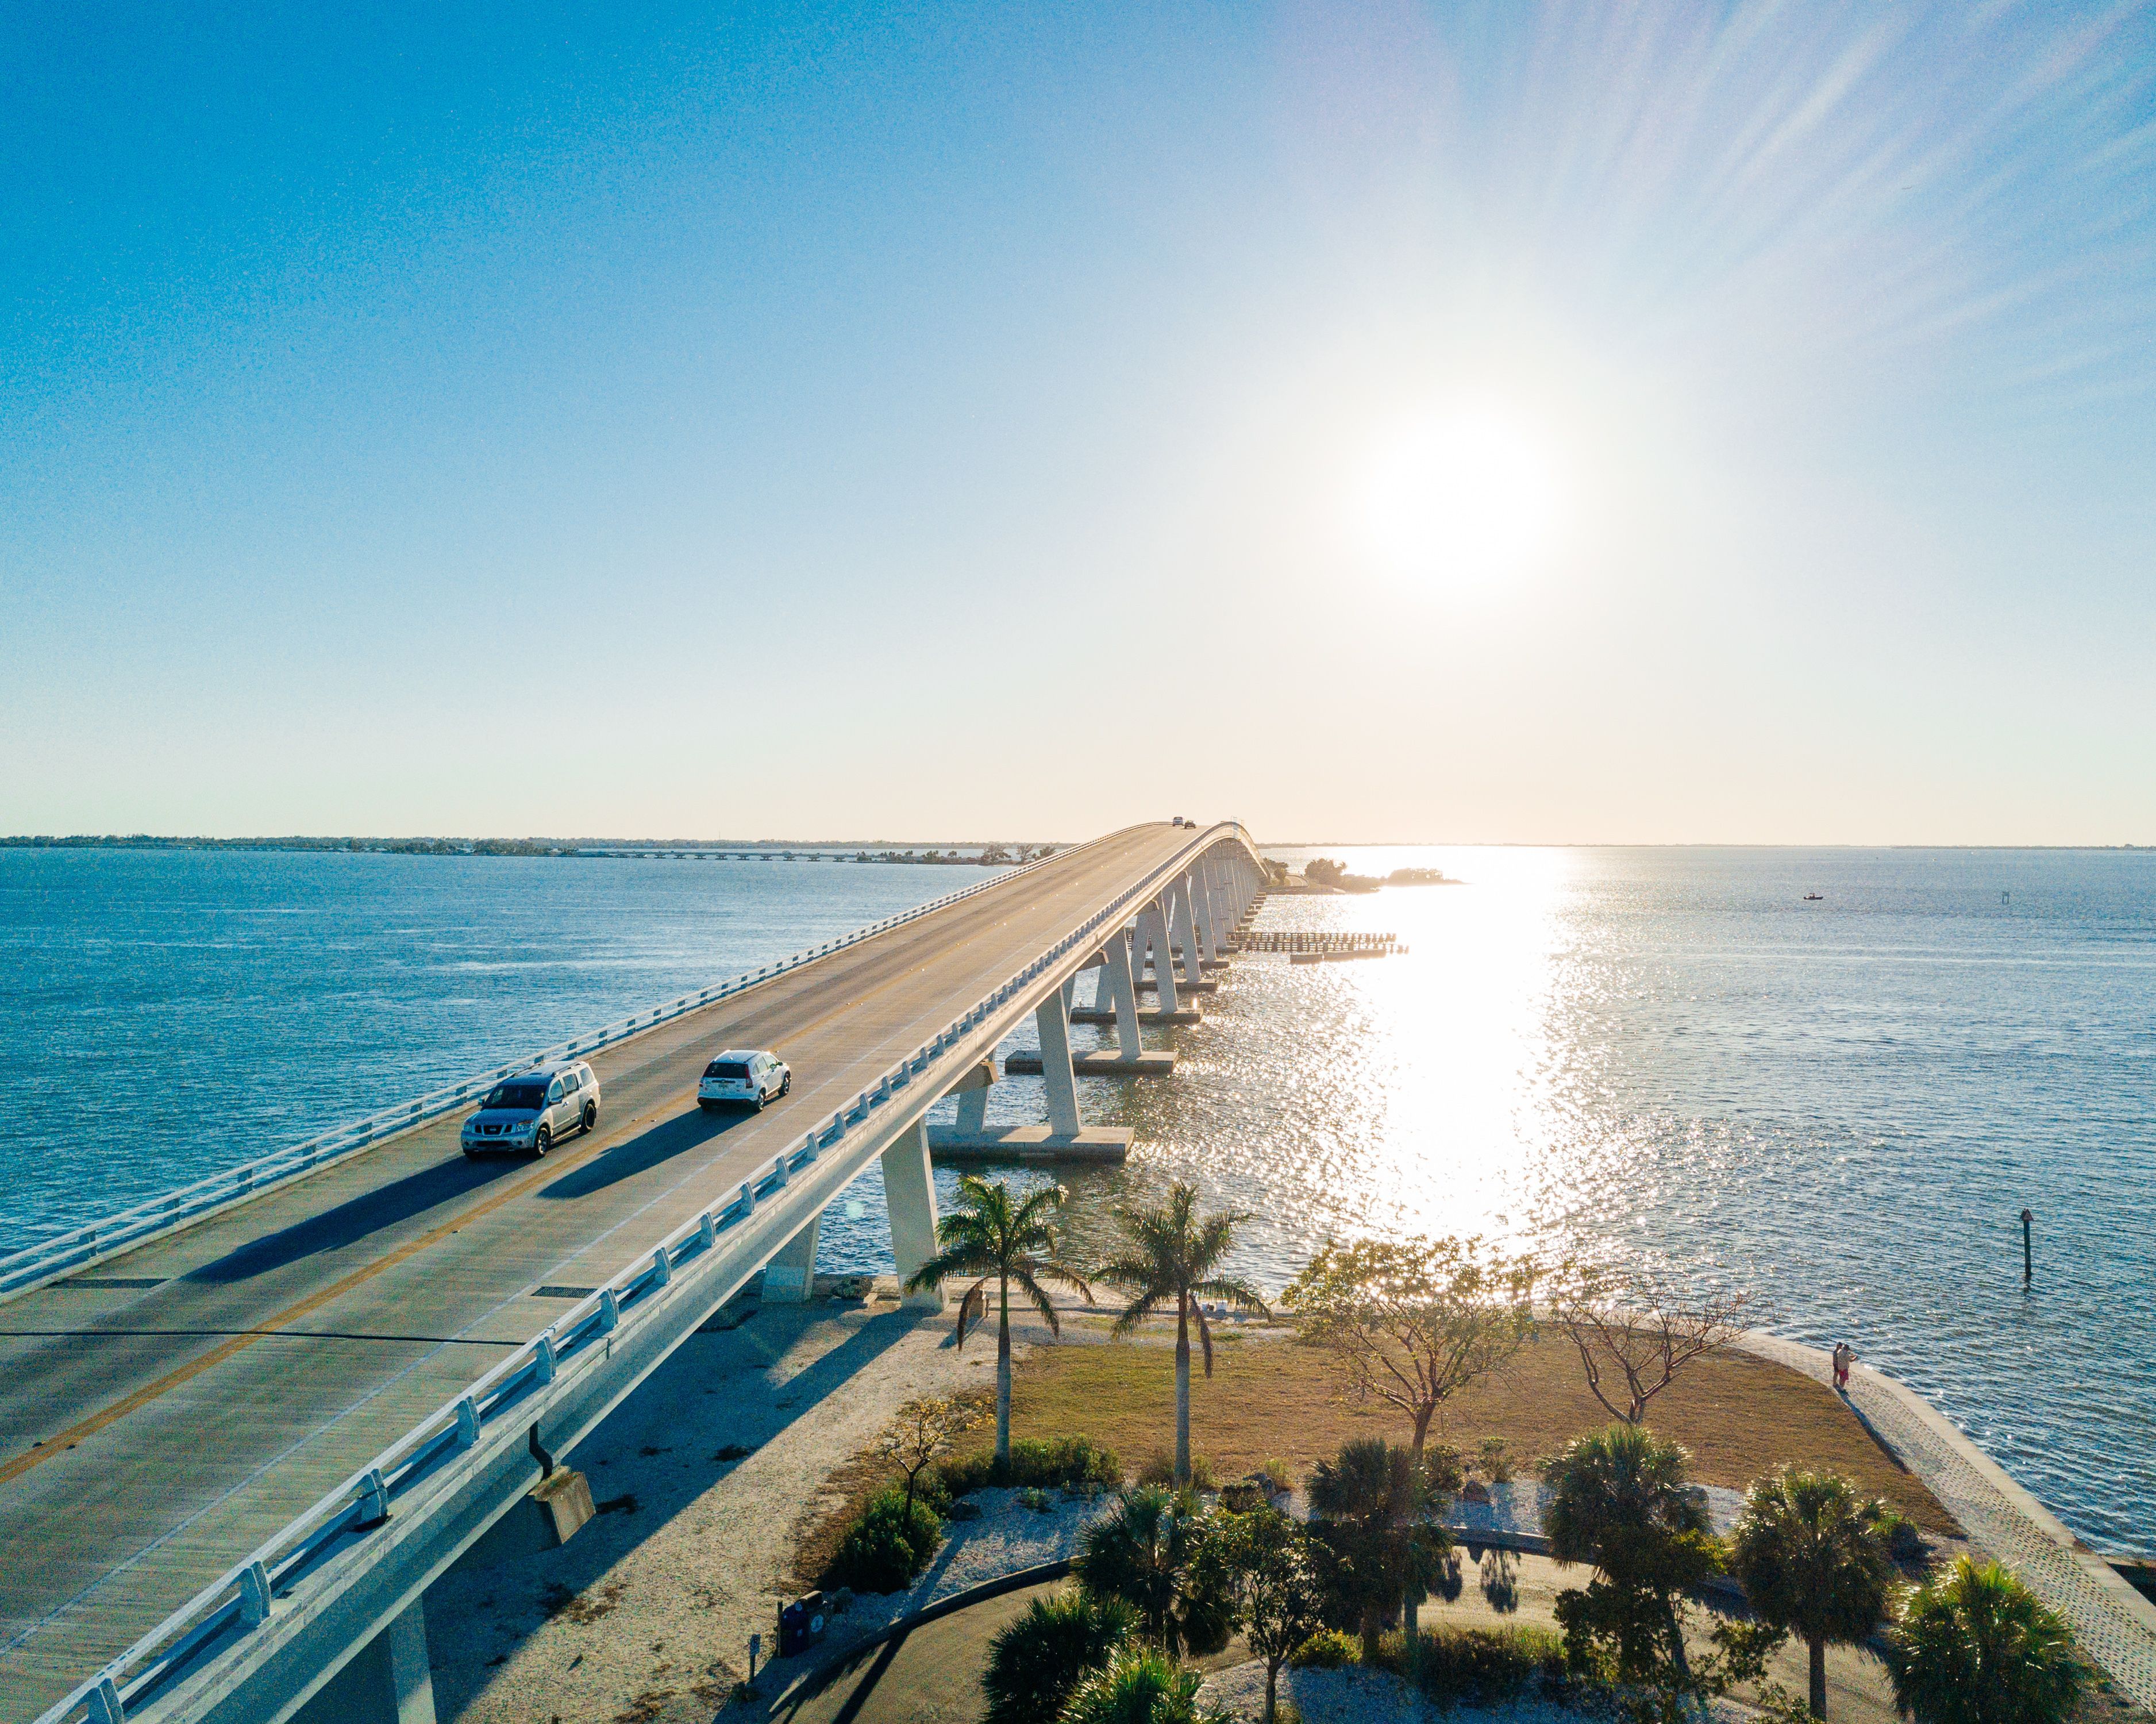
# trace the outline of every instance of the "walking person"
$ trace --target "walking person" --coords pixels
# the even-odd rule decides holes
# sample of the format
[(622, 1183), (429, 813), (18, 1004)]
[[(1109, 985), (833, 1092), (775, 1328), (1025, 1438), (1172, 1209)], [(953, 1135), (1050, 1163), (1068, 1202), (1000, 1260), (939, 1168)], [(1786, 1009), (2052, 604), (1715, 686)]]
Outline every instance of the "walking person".
[(1854, 1357), (1854, 1351), (1845, 1341), (1836, 1344), (1832, 1354), (1834, 1386), (1837, 1391), (1845, 1391)]

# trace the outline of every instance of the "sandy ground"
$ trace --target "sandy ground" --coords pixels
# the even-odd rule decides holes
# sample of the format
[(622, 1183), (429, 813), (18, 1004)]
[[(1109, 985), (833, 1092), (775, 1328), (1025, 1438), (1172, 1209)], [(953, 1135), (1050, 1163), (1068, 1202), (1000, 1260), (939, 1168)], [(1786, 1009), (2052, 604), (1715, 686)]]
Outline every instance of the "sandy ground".
[[(797, 1524), (825, 1505), (826, 1480), (911, 1397), (993, 1383), (993, 1337), (954, 1349), (948, 1318), (919, 1320), (891, 1306), (824, 1301), (807, 1306), (765, 1305), (736, 1327), (699, 1332), (567, 1460), (586, 1473), (603, 1513), (565, 1547), (521, 1562), (445, 1577), (425, 1598), (437, 1710), (443, 1720), (526, 1724), (710, 1720), (747, 1668), (751, 1633), (771, 1647)], [(753, 1451), (739, 1461), (716, 1458), (731, 1444)]]

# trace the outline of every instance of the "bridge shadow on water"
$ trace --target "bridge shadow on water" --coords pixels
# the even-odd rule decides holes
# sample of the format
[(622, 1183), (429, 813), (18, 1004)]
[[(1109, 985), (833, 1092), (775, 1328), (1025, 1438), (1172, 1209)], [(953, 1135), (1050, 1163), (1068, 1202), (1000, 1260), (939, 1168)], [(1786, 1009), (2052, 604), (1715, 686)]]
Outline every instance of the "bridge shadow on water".
[(561, 1202), (587, 1197), (637, 1175), (748, 1123), (756, 1116), (747, 1113), (706, 1114), (700, 1110), (675, 1117), (613, 1146), (593, 1161), (572, 1169), (541, 1188), (538, 1196)]
[(461, 1154), (350, 1200), (322, 1213), (251, 1242), (189, 1273), (187, 1279), (200, 1283), (226, 1284), (248, 1280), (320, 1254), (337, 1250), (463, 1198), (526, 1164), (520, 1160), (470, 1159)]

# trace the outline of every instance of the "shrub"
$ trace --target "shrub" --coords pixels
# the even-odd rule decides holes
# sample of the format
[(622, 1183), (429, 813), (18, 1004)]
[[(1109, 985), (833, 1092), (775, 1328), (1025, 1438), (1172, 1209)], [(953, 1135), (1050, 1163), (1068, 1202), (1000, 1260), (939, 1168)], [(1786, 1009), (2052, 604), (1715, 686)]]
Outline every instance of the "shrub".
[[(1174, 1467), (1172, 1457), (1164, 1453), (1158, 1452), (1140, 1468), (1137, 1481), (1139, 1485), (1173, 1487), (1174, 1483)], [(1204, 1456), (1193, 1455), (1190, 1464), (1190, 1483), (1193, 1489), (1211, 1491), (1218, 1487), (1217, 1474), (1211, 1462)]]
[(934, 1474), (938, 1485), (949, 1498), (959, 1498), (983, 1487), (1112, 1486), (1122, 1483), (1121, 1465), (1113, 1451), (1082, 1435), (1051, 1440), (1018, 1439), (1012, 1441), (1008, 1465), (998, 1465), (992, 1449), (984, 1449), (943, 1463)]
[(1507, 1625), (1496, 1628), (1447, 1626), (1413, 1634), (1387, 1634), (1381, 1641), (1380, 1662), (1441, 1708), (1462, 1704), (1479, 1707), (1496, 1706), (1532, 1691), (1548, 1696), (1561, 1690), (1566, 1669), (1563, 1642), (1556, 1632), (1539, 1628)]
[(1029, 1487), (1019, 1491), (1017, 1498), (1019, 1505), (1030, 1511), (1043, 1515), (1054, 1513), (1054, 1505), (1047, 1492), (1038, 1487)]
[(1199, 1710), (1195, 1696), (1202, 1679), (1199, 1672), (1181, 1670), (1172, 1659), (1157, 1650), (1127, 1646), (1116, 1652), (1107, 1666), (1088, 1677), (1071, 1693), (1059, 1724), (1199, 1724), (1215, 1715)]
[(891, 1488), (871, 1500), (841, 1542), (826, 1579), (833, 1585), (848, 1587), (857, 1592), (891, 1593), (906, 1587), (928, 1565), (942, 1537), (941, 1518), (927, 1502), (916, 1500), (908, 1507), (903, 1491)]
[(1295, 1484), (1295, 1475), (1292, 1469), (1286, 1460), (1273, 1456), (1265, 1460), (1258, 1470), (1258, 1475), (1265, 1480), (1274, 1493), (1282, 1493), (1292, 1491)]
[(1466, 1485), (1466, 1473), (1463, 1457), (1457, 1447), (1441, 1442), (1432, 1442), (1426, 1445), (1423, 1457), (1423, 1466), (1431, 1490), (1448, 1495), (1457, 1495)]
[(1300, 1645), (1288, 1660), (1291, 1667), (1337, 1670), (1360, 1662), (1360, 1645), (1357, 1638), (1342, 1630), (1328, 1629), (1312, 1634)]
[(1510, 1482), (1513, 1476), (1513, 1468), (1508, 1454), (1509, 1445), (1506, 1439), (1493, 1436), (1483, 1439), (1478, 1446), (1478, 1463), (1486, 1479), (1493, 1485)]
[(1882, 1505), (1875, 1512), (1871, 1519), (1877, 1532), (1884, 1539), (1889, 1556), (1896, 1563), (1908, 1564), (1922, 1557), (1928, 1548), (1921, 1531), (1910, 1519)]
[(981, 1685), (988, 1701), (986, 1724), (1055, 1724), (1070, 1693), (1088, 1675), (1105, 1666), (1116, 1650), (1135, 1634), (1137, 1617), (1128, 1604), (1119, 1598), (1101, 1598), (1075, 1588), (1032, 1603), (1027, 1612), (993, 1636)]

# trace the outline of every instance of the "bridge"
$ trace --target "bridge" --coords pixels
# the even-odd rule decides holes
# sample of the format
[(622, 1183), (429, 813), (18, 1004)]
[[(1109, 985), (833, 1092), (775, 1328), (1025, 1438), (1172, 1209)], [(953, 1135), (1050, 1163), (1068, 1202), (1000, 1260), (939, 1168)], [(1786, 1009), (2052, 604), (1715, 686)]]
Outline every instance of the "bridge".
[[(1013, 1147), (1083, 1142), (1067, 1032), (1079, 975), (1097, 970), (1092, 1011), (1113, 1024), (1119, 1054), (1138, 1060), (1142, 987), (1168, 1022), (1225, 955), (1263, 876), (1241, 828), (1136, 826), (988, 880), (900, 917), (547, 1051), (589, 1059), (605, 1099), (599, 1129), (536, 1162), (467, 1161), (457, 1134), (473, 1096), (522, 1061), (0, 1260), (0, 1717), (46, 1721), (192, 1720), (424, 1724), (434, 1717), (421, 1598), (456, 1561), (528, 1512), (544, 1449), (565, 1454), (759, 1270), (768, 1297), (807, 1295), (820, 1212), (872, 1159), (880, 1162), (901, 1274), (932, 1251), (936, 1216), (925, 1115), (940, 1098), (959, 1094), (959, 1136), (984, 1136), (983, 1064), (1029, 1013), (1040, 1026), (1048, 1120)], [(733, 1044), (779, 1048), (796, 1074), (792, 1095), (757, 1115), (714, 1118), (696, 1108), (694, 1085), (711, 1054)]]

